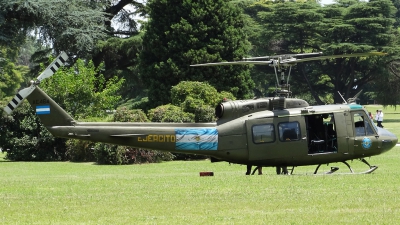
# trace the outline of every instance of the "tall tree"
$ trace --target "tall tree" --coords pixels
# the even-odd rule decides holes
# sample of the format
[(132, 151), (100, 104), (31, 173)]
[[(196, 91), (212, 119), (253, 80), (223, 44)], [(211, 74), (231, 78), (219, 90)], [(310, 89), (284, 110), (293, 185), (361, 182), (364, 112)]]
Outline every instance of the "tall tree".
[[(133, 36), (137, 34), (140, 26), (137, 21), (138, 17), (146, 17), (146, 9), (145, 5), (142, 1), (128, 0), (101, 0), (93, 2), (95, 5), (100, 4), (104, 7), (105, 16), (106, 16), (105, 24), (108, 31), (111, 36), (120, 35), (127, 37)], [(113, 21), (118, 25), (113, 25), (112, 21)]]
[[(104, 22), (105, 15), (100, 7), (93, 7), (89, 1), (69, 0), (61, 0), (57, 1), (49, 0), (29, 0), (25, 1), (17, 0), (0, 0), (0, 37), (3, 37), (0, 44), (7, 44), (12, 43), (18, 45), (23, 43), (25, 36), (34, 31), (41, 41), (50, 45), (57, 50), (64, 50), (80, 56), (85, 55), (92, 50), (97, 40), (103, 38), (105, 30), (104, 26)], [(19, 39), (14, 41), (15, 36)]]
[[(272, 30), (275, 34), (274, 39), (282, 40), (282, 49), (291, 52), (299, 53), (315, 51), (322, 52), (326, 55), (335, 54), (345, 54), (374, 51), (396, 52), (395, 33), (393, 28), (395, 8), (390, 0), (374, 0), (367, 2), (352, 0), (339, 0), (336, 4), (321, 6), (313, 1), (299, 2), (288, 2), (276, 3), (271, 6), (271, 11), (257, 14), (261, 17), (266, 30)], [(389, 60), (384, 58), (370, 57), (361, 57), (357, 58), (347, 58), (329, 59), (306, 64), (308, 65), (299, 64), (293, 74), (298, 76), (297, 81), (309, 80), (308, 85), (311, 90), (315, 91), (317, 102), (322, 103), (318, 96), (327, 91), (335, 95), (334, 102), (343, 102), (338, 92), (343, 93), (346, 98), (352, 97), (367, 83), (379, 78), (377, 75), (384, 74), (383, 60)], [(330, 86), (322, 85), (325, 89), (316, 88), (317, 81), (322, 79), (334, 85)]]
[(15, 92), (20, 85), (20, 84), (23, 80), (21, 70), (23, 69), (15, 65), (15, 59), (13, 55), (8, 53), (13, 51), (8, 49), (10, 48), (0, 47), (0, 100), (8, 96), (12, 96), (16, 93)]
[(145, 4), (141, 1), (127, 0), (102, 0), (94, 2), (102, 5), (106, 16), (105, 23), (107, 31), (107, 38), (98, 42), (92, 55), (92, 59), (96, 66), (104, 63), (104, 75), (106, 79), (114, 76), (123, 77), (126, 81), (120, 91), (121, 96), (127, 101), (134, 99), (141, 99), (145, 94), (143, 84), (140, 78), (138, 69), (139, 61), (139, 55), (142, 48), (142, 40), (143, 32), (140, 32), (140, 19), (147, 17)]
[[(338, 1), (338, 5), (331, 5), (324, 8), (325, 18), (324, 22), (327, 26), (322, 28), (326, 30), (325, 32), (320, 32), (323, 38), (322, 50), (328, 54), (338, 54), (373, 51), (384, 51), (392, 55), (388, 57), (375, 57), (327, 60), (319, 65), (330, 78), (335, 86), (335, 102), (342, 102), (338, 92), (344, 93), (346, 98), (352, 97), (357, 92), (365, 85), (375, 80), (382, 79), (382, 76), (388, 75), (387, 70), (387, 63), (392, 60), (393, 55), (398, 55), (397, 45), (395, 41), (397, 33), (394, 29), (394, 17), (396, 10), (393, 4), (390, 0), (373, 0), (368, 2), (358, 1)], [(341, 16), (332, 12), (338, 11), (338, 7), (342, 11)]]
[(104, 75), (106, 79), (116, 76), (123, 78), (126, 80), (120, 94), (127, 99), (136, 97), (139, 95), (143, 95), (143, 91), (144, 87), (139, 75), (139, 71), (138, 67), (139, 63), (139, 56), (142, 46), (142, 33), (128, 38), (123, 38), (113, 37), (103, 41), (99, 41), (93, 55), (93, 62), (97, 65), (103, 63), (105, 68)]
[(150, 19), (145, 28), (146, 32), (143, 39), (143, 50), (140, 55), (141, 63), (141, 76), (149, 91), (149, 99), (153, 106), (161, 105), (170, 102), (169, 89), (174, 85), (186, 80), (193, 81), (207, 81), (219, 91), (229, 91), (240, 98), (249, 97), (253, 85), (247, 66), (208, 67), (198, 68), (188, 66), (192, 64), (228, 60), (228, 61), (241, 59), (249, 49), (249, 44), (244, 29), (244, 21), (240, 10), (227, 0), (208, 0), (196, 1), (186, 0), (182, 1), (170, 0), (153, 0), (148, 3)]

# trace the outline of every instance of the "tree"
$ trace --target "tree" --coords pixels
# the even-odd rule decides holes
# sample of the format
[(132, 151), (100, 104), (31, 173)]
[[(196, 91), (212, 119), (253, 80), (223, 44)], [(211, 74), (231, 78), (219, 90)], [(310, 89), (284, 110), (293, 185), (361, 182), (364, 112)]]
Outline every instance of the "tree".
[(93, 61), (97, 66), (103, 63), (105, 69), (104, 74), (105, 78), (108, 79), (114, 76), (117, 76), (126, 80), (119, 93), (125, 99), (130, 99), (138, 97), (143, 97), (145, 96), (143, 83), (139, 74), (139, 56), (142, 46), (142, 34), (123, 39), (116, 37), (109, 38), (105, 41), (99, 41), (94, 52)]
[[(330, 15), (325, 17), (325, 23), (330, 27), (324, 27), (327, 31), (323, 37), (324, 42), (322, 45), (327, 53), (336, 54), (375, 51), (383, 51), (393, 55), (397, 50), (396, 41), (396, 31), (393, 29), (395, 8), (390, 0), (374, 0), (367, 2), (354, 2), (349, 7), (347, 2), (343, 2), (339, 1), (337, 7), (341, 7), (344, 13), (342, 17), (334, 16), (331, 12), (337, 10), (334, 6), (327, 7), (324, 15)], [(359, 58), (326, 60), (324, 64), (320, 64), (326, 73), (331, 79), (335, 86), (335, 102), (342, 102), (338, 92), (344, 93), (346, 99), (353, 96), (357, 92), (366, 84), (378, 79), (387, 74), (387, 62), (391, 60), (390, 57), (371, 57), (365, 58), (361, 57)], [(333, 23), (336, 20), (342, 21), (342, 24)]]
[(200, 82), (195, 82), (183, 81), (171, 88), (171, 96), (172, 104), (180, 107), (183, 111), (187, 113), (191, 113), (195, 115), (194, 122), (214, 122), (216, 118), (215, 117), (215, 107), (225, 99), (229, 99), (233, 100), (236, 98), (230, 93), (225, 91), (218, 93), (216, 89), (210, 85), (206, 83)]
[[(395, 52), (395, 33), (393, 29), (395, 7), (389, 0), (376, 0), (365, 2), (354, 0), (349, 1), (344, 0), (337, 3), (323, 7), (311, 1), (301, 2), (286, 2), (276, 3), (271, 6), (269, 11), (263, 12), (258, 14), (262, 20), (265, 28), (274, 32), (274, 39), (284, 40), (281, 45), (285, 52), (295, 53), (312, 52), (322, 52), (326, 55), (335, 54), (348, 54), (362, 52), (376, 51)], [(383, 74), (385, 57), (359, 57), (357, 58), (346, 58), (328, 59), (305, 64), (299, 64), (292, 73), (294, 80), (301, 84), (304, 80), (319, 104), (323, 103), (319, 98), (329, 93), (334, 94), (334, 103), (343, 102), (338, 92), (343, 93), (346, 99), (354, 95), (366, 84), (378, 78), (377, 74)], [(316, 86), (318, 80), (324, 80), (333, 84), (332, 88), (324, 84)]]
[(1, 100), (5, 97), (10, 96), (14, 96), (16, 91), (19, 87), (21, 82), (23, 81), (22, 76), (23, 67), (19, 67), (15, 65), (13, 58), (12, 60), (13, 55), (9, 55), (10, 52), (8, 48), (0, 47), (0, 100)]
[(61, 69), (52, 78), (44, 80), (44, 81), (41, 85), (42, 89), (50, 96), (73, 117), (77, 119), (81, 118), (96, 117), (104, 117), (106, 114), (106, 110), (112, 110), (116, 108), (121, 97), (117, 93), (125, 80), (116, 77), (110, 78), (107, 82), (101, 73), (102, 67), (95, 68), (93, 63), (90, 60), (87, 64), (82, 60), (78, 59), (74, 67)]
[(2, 0), (0, 3), (0, 34), (0, 45), (9, 45), (20, 46), (24, 41), (26, 36), (34, 31), (35, 35), (44, 43), (51, 44), (53, 48), (58, 51), (62, 50), (74, 53), (73, 55), (84, 56), (92, 50), (97, 40), (105, 37), (105, 30), (104, 21), (105, 15), (100, 7), (91, 4), (91, 1), (68, 0), (51, 1), (53, 0), (24, 1), (14, 0)]
[(190, 67), (190, 64), (242, 59), (250, 48), (244, 30), (243, 18), (239, 9), (234, 7), (229, 1), (225, 0), (195, 2), (188, 0), (182, 1), (166, 0), (153, 0), (148, 3), (150, 19), (145, 28), (146, 32), (143, 39), (143, 50), (140, 54), (142, 79), (149, 91), (149, 101), (154, 106), (165, 104), (171, 101), (169, 93), (170, 88), (182, 81), (206, 81), (220, 91), (229, 91), (239, 98), (250, 97), (253, 83), (249, 75), (248, 66), (206, 67), (202, 68)]
[[(244, 12), (245, 22), (245, 31), (248, 36), (249, 40), (251, 44), (251, 48), (249, 52), (249, 56), (257, 57), (262, 56), (273, 55), (277, 54), (280, 50), (275, 48), (279, 45), (276, 44), (277, 40), (273, 39), (274, 33), (269, 30), (266, 30), (263, 26), (262, 19), (258, 15), (258, 13), (267, 11), (268, 12), (272, 11), (271, 10), (272, 1), (262, 1), (262, 2), (254, 0), (252, 1), (244, 0), (237, 3), (238, 7), (242, 8)], [(255, 96), (260, 97), (265, 97), (271, 95), (271, 88), (276, 86), (275, 81), (276, 83), (275, 75), (272, 70), (268, 66), (262, 65), (255, 65), (250, 67), (251, 77), (255, 84), (254, 91)]]
[(96, 67), (104, 62), (104, 75), (107, 80), (111, 76), (117, 76), (126, 80), (119, 94), (123, 97), (126, 104), (132, 106), (132, 102), (139, 103), (141, 108), (147, 108), (139, 102), (146, 94), (144, 86), (139, 75), (138, 65), (139, 63), (139, 55), (142, 48), (142, 44), (143, 32), (140, 32), (139, 20), (147, 15), (145, 4), (138, 1), (130, 0), (118, 0), (116, 1), (102, 0), (97, 2), (104, 8), (105, 17), (105, 24), (107, 31), (107, 38), (98, 42), (92, 54), (92, 59)]
[[(97, 2), (97, 3), (103, 6), (105, 15), (106, 17), (105, 24), (110, 36), (121, 35), (125, 37), (129, 37), (137, 35), (139, 27), (135, 17), (139, 16), (141, 17), (145, 17), (147, 13), (146, 12), (146, 8), (144, 3), (138, 1), (130, 0), (118, 0), (114, 1), (106, 0), (101, 0)], [(112, 26), (112, 21), (115, 21), (119, 24), (116, 26)], [(130, 6), (128, 10), (127, 6)]]
[(9, 150), (6, 157), (10, 160), (23, 161), (51, 161), (66, 160), (65, 153), (65, 140), (58, 138), (54, 138), (43, 125), (41, 125), (39, 118), (36, 116), (34, 111), (28, 103), (24, 102), (14, 111), (12, 116), (3, 113), (1, 117), (1, 122), (2, 126), (0, 130), (0, 145), (3, 149), (7, 149)]

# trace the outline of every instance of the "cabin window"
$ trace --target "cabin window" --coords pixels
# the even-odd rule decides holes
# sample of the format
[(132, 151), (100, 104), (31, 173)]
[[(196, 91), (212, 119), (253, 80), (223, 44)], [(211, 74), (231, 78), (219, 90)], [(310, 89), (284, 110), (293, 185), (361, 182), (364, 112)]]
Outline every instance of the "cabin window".
[(300, 140), (300, 126), (298, 122), (286, 122), (282, 123), (279, 123), (279, 135), (280, 141), (285, 142), (291, 141), (295, 141)]
[(262, 124), (260, 125), (256, 125), (252, 127), (253, 141), (253, 142), (257, 144), (260, 143), (267, 143), (274, 142), (275, 140), (275, 132), (274, 125), (272, 124)]
[(374, 135), (375, 133), (372, 127), (370, 119), (364, 119), (366, 118), (370, 118), (364, 114), (360, 112), (361, 113), (355, 113), (353, 114), (354, 124), (355, 136), (367, 136)]

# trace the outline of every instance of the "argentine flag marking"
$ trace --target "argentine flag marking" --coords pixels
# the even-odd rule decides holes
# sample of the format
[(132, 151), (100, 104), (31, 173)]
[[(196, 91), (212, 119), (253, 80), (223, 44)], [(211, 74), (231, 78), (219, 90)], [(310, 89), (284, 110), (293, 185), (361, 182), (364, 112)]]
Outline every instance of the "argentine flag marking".
[(50, 114), (50, 106), (48, 105), (44, 105), (40, 106), (36, 106), (36, 113), (37, 115), (41, 115)]
[(217, 150), (218, 144), (218, 132), (216, 128), (183, 128), (179, 129), (175, 129), (176, 139), (176, 150)]

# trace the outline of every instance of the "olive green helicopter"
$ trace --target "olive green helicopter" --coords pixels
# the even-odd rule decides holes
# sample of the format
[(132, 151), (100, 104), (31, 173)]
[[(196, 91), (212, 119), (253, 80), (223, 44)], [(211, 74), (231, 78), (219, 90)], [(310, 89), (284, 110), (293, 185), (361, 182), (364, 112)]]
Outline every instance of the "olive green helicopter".
[[(317, 165), (314, 174), (316, 174), (321, 165), (340, 162), (344, 164), (350, 169), (350, 173), (355, 173), (347, 161), (352, 160), (359, 160), (369, 166), (368, 170), (360, 173), (371, 173), (376, 170), (378, 166), (371, 166), (364, 158), (381, 154), (393, 148), (398, 143), (398, 138), (387, 130), (376, 126), (370, 118), (363, 106), (350, 101), (339, 104), (311, 106), (304, 100), (291, 97), (289, 78), (291, 69), (296, 63), (335, 58), (385, 55), (379, 52), (360, 53), (341, 55), (321, 56), (321, 53), (309, 53), (247, 58), (242, 61), (199, 64), (190, 66), (212, 66), (250, 64), (267, 65), (274, 68), (277, 81), (276, 96), (234, 101), (224, 100), (215, 108), (215, 115), (218, 119), (213, 123), (158, 123), (104, 122), (79, 122), (75, 120), (53, 100), (38, 87), (42, 80), (52, 76), (68, 57), (63, 51), (27, 88), (20, 90), (4, 109), (9, 115), (26, 98), (33, 108), (44, 126), (56, 137), (91, 141), (178, 153), (206, 155), (210, 157), (212, 162), (224, 161), (248, 166), (246, 175), (250, 173), (249, 165), (260, 167), (277, 167), (277, 173), (291, 174), (296, 166)], [(335, 172), (338, 168), (332, 167), (328, 174)], [(284, 75), (288, 69), (287, 79)], [(289, 173), (287, 167), (292, 168)], [(263, 58), (267, 60), (258, 61)]]

